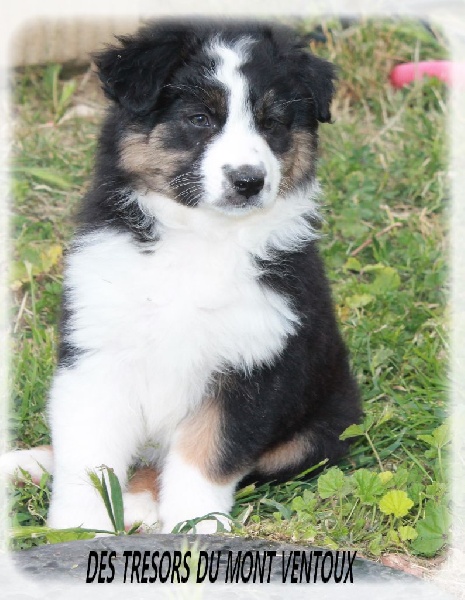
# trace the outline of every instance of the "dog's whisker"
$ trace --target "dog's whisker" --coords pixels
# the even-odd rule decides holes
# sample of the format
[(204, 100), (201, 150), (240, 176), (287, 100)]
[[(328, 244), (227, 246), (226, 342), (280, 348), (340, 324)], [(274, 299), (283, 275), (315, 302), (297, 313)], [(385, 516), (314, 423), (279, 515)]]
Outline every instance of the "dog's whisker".
[(313, 101), (313, 99), (310, 95), (310, 97), (307, 97), (295, 98), (287, 101), (277, 102), (272, 103), (271, 107), (280, 107), (285, 106), (292, 103), (297, 102), (305, 101), (309, 100)]
[(178, 198), (188, 197), (190, 195), (196, 193), (202, 195), (203, 190), (201, 189), (193, 189), (191, 188), (189, 189), (177, 194)]
[(177, 189), (192, 185), (200, 186), (201, 185), (200, 182), (182, 182), (175, 185), (170, 184), (169, 188), (170, 187), (172, 189)]
[(180, 182), (185, 182), (185, 181), (189, 182), (202, 179), (202, 175), (193, 173), (191, 174), (183, 174), (176, 177), (168, 183), (172, 186)]

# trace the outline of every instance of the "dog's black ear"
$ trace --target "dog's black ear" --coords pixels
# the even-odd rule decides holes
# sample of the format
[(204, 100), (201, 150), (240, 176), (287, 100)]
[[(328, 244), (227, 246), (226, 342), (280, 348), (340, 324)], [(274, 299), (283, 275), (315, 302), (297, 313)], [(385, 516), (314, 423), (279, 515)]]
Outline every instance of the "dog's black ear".
[(176, 29), (168, 28), (158, 28), (151, 26), (132, 36), (118, 36), (121, 46), (111, 46), (99, 53), (94, 54), (93, 58), (97, 68), (104, 92), (110, 99), (118, 103), (131, 112), (140, 115), (149, 112), (155, 105), (161, 89), (175, 67), (183, 60), (185, 52), (186, 32), (181, 28)]
[(298, 71), (297, 75), (307, 95), (312, 98), (317, 120), (322, 123), (326, 123), (331, 122), (331, 103), (335, 90), (335, 83), (337, 78), (335, 66), (331, 63), (315, 56), (308, 51), (300, 50), (298, 58), (296, 62)]

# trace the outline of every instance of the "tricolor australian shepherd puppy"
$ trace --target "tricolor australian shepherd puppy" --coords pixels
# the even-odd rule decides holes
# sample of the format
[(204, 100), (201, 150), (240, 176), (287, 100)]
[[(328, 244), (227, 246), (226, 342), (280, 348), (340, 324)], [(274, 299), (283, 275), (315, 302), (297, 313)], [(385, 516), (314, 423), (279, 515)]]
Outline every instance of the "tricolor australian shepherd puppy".
[[(339, 440), (340, 432), (360, 418), (359, 395), (333, 313), (330, 291), (316, 245), (318, 183), (315, 177), (319, 123), (329, 123), (335, 75), (333, 65), (312, 55), (289, 28), (253, 23), (162, 23), (150, 25), (96, 56), (98, 73), (111, 104), (101, 135), (93, 184), (83, 202), (78, 229), (67, 258), (59, 362), (50, 395), (49, 410), (53, 450), (43, 448), (6, 455), (3, 462), (38, 471), (37, 462), (53, 471), (53, 489), (48, 524), (53, 527), (110, 528), (105, 506), (90, 483), (87, 472), (101, 465), (111, 466), (125, 488), (126, 521), (158, 522), (162, 532), (170, 532), (177, 523), (212, 513), (229, 514), (237, 486), (243, 481), (286, 480), (326, 458), (333, 462), (346, 451), (346, 443)], [(198, 523), (196, 532), (216, 531), (216, 520)], [(128, 484), (128, 469), (138, 461), (143, 466)]]

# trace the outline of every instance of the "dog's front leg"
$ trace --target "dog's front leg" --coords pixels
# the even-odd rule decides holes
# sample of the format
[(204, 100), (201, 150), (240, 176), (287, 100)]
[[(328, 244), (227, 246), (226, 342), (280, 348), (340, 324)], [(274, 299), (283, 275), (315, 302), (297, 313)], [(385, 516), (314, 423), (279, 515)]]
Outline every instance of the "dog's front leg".
[[(206, 402), (196, 414), (186, 420), (179, 426), (164, 465), (161, 479), (160, 502), (160, 519), (163, 533), (170, 533), (177, 524), (212, 513), (229, 514), (233, 504), (235, 487), (244, 474), (226, 472), (219, 468), (222, 448), (221, 415), (215, 404)], [(218, 522), (214, 519), (199, 522), (195, 527), (195, 533), (213, 533), (217, 531)], [(218, 520), (222, 522), (226, 529), (231, 529), (228, 517), (217, 515)]]
[(81, 359), (76, 366), (59, 371), (55, 377), (50, 397), (49, 414), (54, 452), (53, 488), (48, 520), (49, 527), (64, 528), (80, 526), (98, 529), (112, 529), (103, 501), (90, 481), (89, 470), (96, 470), (103, 465), (113, 469), (123, 487), (126, 482), (127, 470), (136, 446), (138, 420), (134, 418), (135, 407), (131, 407), (120, 379), (114, 374), (106, 372), (92, 359)]
[(230, 530), (230, 522), (227, 516), (232, 508), (235, 488), (240, 478), (234, 477), (221, 481), (213, 479), (204, 472), (202, 468), (191, 461), (177, 449), (173, 448), (168, 456), (164, 469), (162, 479), (160, 510), (160, 517), (163, 533), (170, 533), (176, 525), (212, 513), (216, 513), (216, 518), (202, 521), (196, 524), (192, 532), (205, 534), (216, 532), (218, 527), (217, 519), (222, 523), (226, 530)]

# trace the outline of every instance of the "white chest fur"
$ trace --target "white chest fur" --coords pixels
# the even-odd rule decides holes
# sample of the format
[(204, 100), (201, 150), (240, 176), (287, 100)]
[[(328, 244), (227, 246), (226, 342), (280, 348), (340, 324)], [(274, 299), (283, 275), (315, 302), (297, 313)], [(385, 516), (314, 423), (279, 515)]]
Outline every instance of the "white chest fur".
[(164, 445), (181, 419), (202, 399), (213, 374), (229, 367), (245, 371), (270, 361), (285, 348), (286, 339), (295, 329), (298, 319), (292, 308), (292, 300), (261, 284), (257, 267), (252, 256), (267, 257), (273, 249), (289, 251), (297, 249), (316, 236), (308, 218), (316, 215), (314, 200), (319, 188), (315, 183), (286, 197), (278, 197), (272, 206), (232, 218), (208, 209), (186, 207), (155, 194), (132, 196), (148, 214), (156, 215), (160, 236), (152, 253), (142, 253), (130, 234), (105, 228), (81, 238), (78, 246), (69, 257), (66, 280), (72, 317), (70, 323), (70, 342), (90, 351), (78, 366), (80, 380), (97, 381), (104, 387), (110, 382), (117, 401), (143, 417), (147, 434)]
[(121, 378), (121, 387), (127, 391), (129, 401), (141, 407), (155, 431), (169, 423), (170, 429), (185, 416), (187, 410), (200, 400), (213, 373), (230, 366), (246, 370), (269, 361), (282, 350), (287, 336), (295, 329), (296, 319), (287, 299), (257, 281), (258, 271), (248, 251), (237, 243), (233, 236), (212, 240), (191, 231), (178, 230), (166, 231), (152, 254), (142, 254), (128, 235), (103, 229), (81, 240), (80, 248), (71, 255), (68, 263), (67, 280), (73, 317), (70, 324), (72, 328), (71, 341), (79, 347), (90, 350), (104, 377)]

